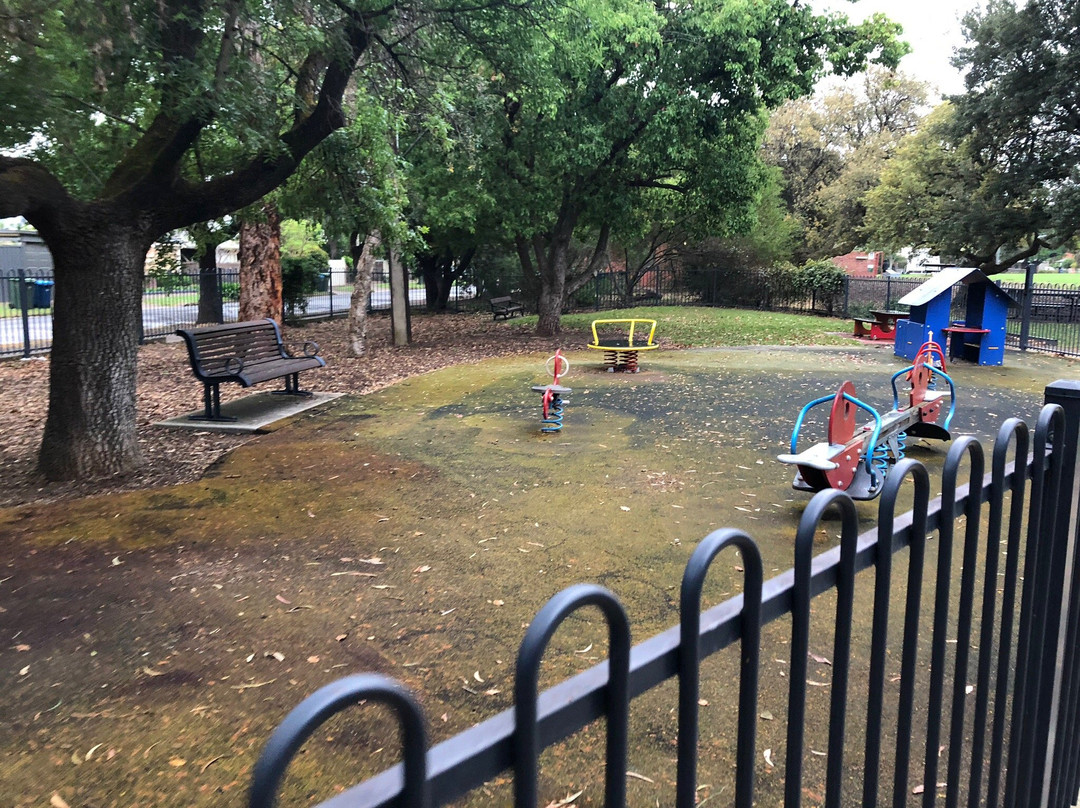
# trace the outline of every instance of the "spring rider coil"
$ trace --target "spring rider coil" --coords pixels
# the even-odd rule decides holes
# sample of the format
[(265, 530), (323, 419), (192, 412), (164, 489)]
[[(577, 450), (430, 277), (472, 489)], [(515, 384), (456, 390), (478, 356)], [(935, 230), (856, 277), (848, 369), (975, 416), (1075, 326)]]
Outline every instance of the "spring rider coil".
[(560, 349), (551, 357), (547, 361), (546, 365), (553, 378), (552, 384), (543, 385), (534, 385), (531, 389), (535, 392), (542, 394), (543, 417), (541, 423), (541, 432), (548, 433), (558, 432), (562, 429), (564, 405), (569, 402), (565, 396), (572, 392), (571, 388), (566, 387), (559, 384), (560, 377), (567, 374), (570, 366), (568, 360), (562, 356)]

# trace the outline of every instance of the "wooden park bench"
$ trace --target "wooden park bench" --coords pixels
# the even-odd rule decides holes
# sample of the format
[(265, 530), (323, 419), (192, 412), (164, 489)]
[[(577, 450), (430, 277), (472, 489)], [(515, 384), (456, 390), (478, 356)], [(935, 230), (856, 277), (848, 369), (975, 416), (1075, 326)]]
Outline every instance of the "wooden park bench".
[(193, 420), (232, 421), (237, 419), (221, 415), (219, 385), (224, 382), (236, 383), (246, 388), (261, 382), (279, 378), (285, 378), (285, 388), (274, 393), (298, 396), (310, 396), (311, 392), (300, 390), (298, 383), (299, 372), (325, 366), (325, 361), (317, 355), (320, 347), (314, 342), (305, 342), (302, 356), (294, 356), (286, 352), (277, 323), (271, 319), (260, 320), (213, 326), (192, 330), (180, 329), (175, 332), (186, 341), (193, 372), (204, 385), (204, 414), (190, 416)]
[(494, 297), (490, 299), (490, 304), (494, 320), (510, 318), (516, 315), (524, 316), (524, 307), (508, 296), (502, 297)]

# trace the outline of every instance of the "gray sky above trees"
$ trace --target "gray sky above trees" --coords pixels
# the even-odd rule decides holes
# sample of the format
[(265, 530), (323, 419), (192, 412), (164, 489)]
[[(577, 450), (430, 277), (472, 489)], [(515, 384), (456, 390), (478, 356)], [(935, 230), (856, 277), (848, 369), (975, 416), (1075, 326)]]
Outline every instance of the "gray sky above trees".
[(846, 13), (853, 21), (859, 21), (875, 12), (881, 12), (904, 27), (903, 39), (910, 43), (913, 51), (901, 61), (900, 68), (903, 72), (931, 84), (934, 90), (930, 99), (935, 100), (935, 93), (945, 95), (962, 93), (964, 88), (962, 75), (949, 63), (954, 51), (964, 42), (960, 19), (969, 11), (983, 5), (975, 0), (859, 0), (853, 3), (842, 0), (823, 0), (814, 7)]

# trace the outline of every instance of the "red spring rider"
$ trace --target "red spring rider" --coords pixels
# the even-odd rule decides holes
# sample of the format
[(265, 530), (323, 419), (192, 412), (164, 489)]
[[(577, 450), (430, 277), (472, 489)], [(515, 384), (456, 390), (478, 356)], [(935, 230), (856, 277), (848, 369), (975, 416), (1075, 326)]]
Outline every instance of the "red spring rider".
[(568, 360), (561, 355), (561, 348), (553, 356), (548, 359), (546, 365), (553, 378), (552, 383), (547, 385), (535, 385), (530, 389), (542, 394), (543, 418), (541, 424), (541, 431), (547, 433), (559, 432), (562, 428), (564, 404), (569, 400), (563, 397), (572, 392), (571, 388), (560, 385), (560, 377), (568, 374), (570, 365)]

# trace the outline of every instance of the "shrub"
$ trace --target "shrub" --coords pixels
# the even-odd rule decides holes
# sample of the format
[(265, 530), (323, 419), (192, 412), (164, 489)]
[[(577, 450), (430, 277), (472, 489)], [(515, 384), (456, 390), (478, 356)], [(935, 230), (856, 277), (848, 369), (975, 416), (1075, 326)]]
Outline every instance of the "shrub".
[(325, 274), (329, 272), (328, 256), (321, 248), (308, 244), (300, 255), (284, 255), (281, 260), (282, 268), (282, 294), (286, 318), (295, 318), (306, 313), (307, 301), (308, 297), (318, 290)]

